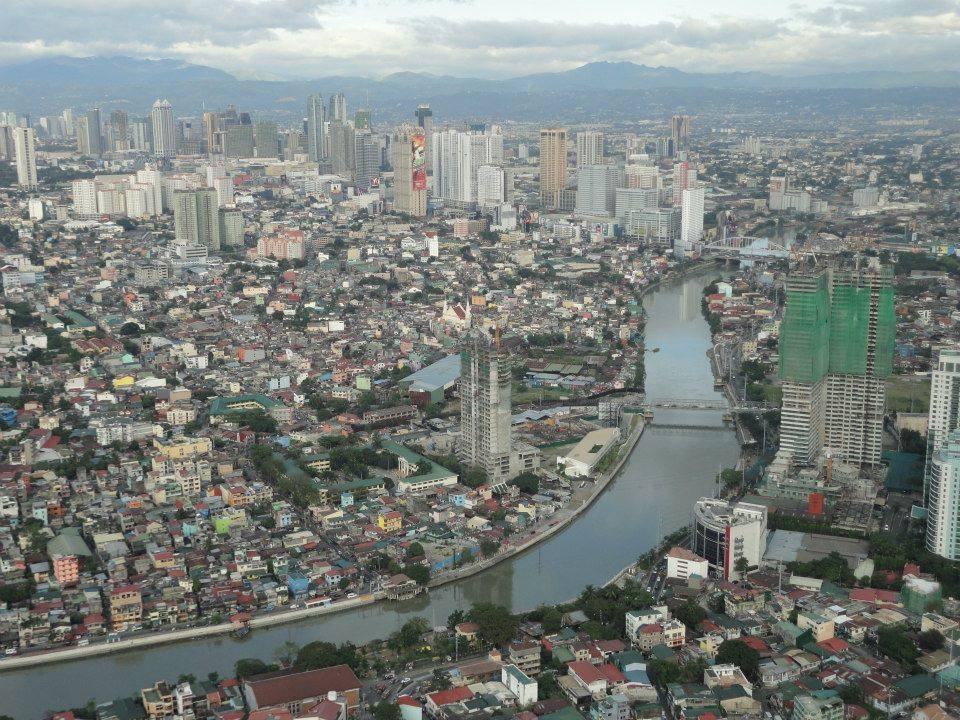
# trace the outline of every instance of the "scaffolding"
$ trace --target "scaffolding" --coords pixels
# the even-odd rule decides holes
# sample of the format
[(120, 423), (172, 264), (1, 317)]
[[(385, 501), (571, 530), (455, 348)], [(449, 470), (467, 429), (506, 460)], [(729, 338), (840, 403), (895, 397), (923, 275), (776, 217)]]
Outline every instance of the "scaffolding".
[(829, 365), (830, 317), (830, 300), (826, 276), (822, 273), (791, 276), (787, 281), (785, 314), (781, 325), (779, 346), (780, 350), (779, 375), (782, 380), (803, 383), (816, 383), (826, 375)]

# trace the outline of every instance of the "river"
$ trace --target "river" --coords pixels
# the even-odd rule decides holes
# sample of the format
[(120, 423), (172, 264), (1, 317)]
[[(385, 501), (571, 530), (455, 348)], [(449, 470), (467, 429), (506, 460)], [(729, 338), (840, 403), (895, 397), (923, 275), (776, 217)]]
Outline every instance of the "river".
[[(201, 678), (214, 669), (226, 677), (239, 657), (257, 657), (270, 661), (278, 645), (289, 640), (302, 644), (315, 640), (363, 642), (388, 635), (408, 618), (421, 615), (433, 625), (444, 624), (450, 612), (479, 601), (493, 601), (520, 611), (575, 598), (587, 584), (601, 585), (655, 544), (659, 537), (691, 521), (693, 503), (698, 496), (712, 494), (717, 470), (735, 465), (739, 451), (733, 432), (724, 428), (718, 411), (658, 410), (654, 424), (647, 428), (618, 477), (588, 511), (563, 531), (532, 549), (479, 574), (433, 590), (429, 594), (401, 604), (384, 603), (270, 628), (258, 629), (242, 641), (225, 636), (0, 673), (0, 711), (18, 720), (41, 718), (45, 710), (82, 705), (94, 697), (100, 702), (139, 691), (159, 679), (175, 680), (178, 675), (190, 673)], [(706, 352), (710, 346), (709, 332), (700, 312), (701, 289), (718, 273), (713, 271), (667, 284), (646, 296), (647, 330), (646, 383), (650, 399), (667, 398), (717, 400)], [(658, 429), (656, 423), (697, 426), (689, 429)]]

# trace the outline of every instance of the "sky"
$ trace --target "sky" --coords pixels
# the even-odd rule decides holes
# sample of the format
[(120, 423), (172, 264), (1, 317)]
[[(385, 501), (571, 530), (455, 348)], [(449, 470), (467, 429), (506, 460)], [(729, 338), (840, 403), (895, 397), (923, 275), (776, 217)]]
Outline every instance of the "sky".
[(560, 71), (595, 61), (628, 61), (695, 72), (756, 71), (793, 75), (868, 70), (960, 70), (960, 0), (800, 0), (781, 3), (763, 0), (381, 0), (0, 0), (0, 65), (50, 56), (127, 55), (150, 58), (172, 58), (219, 68), (245, 78), (304, 79), (339, 74), (381, 77), (401, 70), (468, 77), (505, 78), (537, 72)]

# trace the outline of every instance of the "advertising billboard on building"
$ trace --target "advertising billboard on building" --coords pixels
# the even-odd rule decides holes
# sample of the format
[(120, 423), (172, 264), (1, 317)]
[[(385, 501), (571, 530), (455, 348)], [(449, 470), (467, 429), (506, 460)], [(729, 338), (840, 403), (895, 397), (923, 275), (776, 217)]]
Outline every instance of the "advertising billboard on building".
[(411, 139), (413, 186), (413, 190), (426, 190), (425, 145), (425, 137), (422, 133), (413, 135)]

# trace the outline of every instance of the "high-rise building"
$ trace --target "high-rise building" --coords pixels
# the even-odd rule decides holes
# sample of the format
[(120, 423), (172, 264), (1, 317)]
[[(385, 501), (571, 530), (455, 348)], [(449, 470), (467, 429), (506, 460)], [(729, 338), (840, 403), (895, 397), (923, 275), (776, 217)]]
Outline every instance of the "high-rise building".
[(151, 121), (154, 153), (156, 157), (168, 158), (176, 156), (177, 149), (176, 127), (171, 105), (168, 101), (157, 99), (153, 105), (151, 111)]
[(259, 122), (254, 126), (255, 131), (256, 157), (263, 158), (276, 159), (279, 154), (279, 141), (277, 124), (270, 122)]
[(220, 231), (222, 243), (228, 247), (241, 246), (244, 244), (244, 219), (241, 211), (234, 209), (225, 209), (220, 211)]
[(309, 158), (313, 162), (319, 162), (327, 158), (327, 152), (325, 142), (325, 129), (326, 115), (322, 95), (314, 94), (308, 97), (307, 110), (307, 125), (306, 129), (308, 154)]
[(681, 205), (681, 241), (683, 251), (688, 254), (694, 251), (700, 242), (703, 234), (705, 194), (704, 188), (691, 188), (683, 190)]
[(939, 444), (928, 461), (928, 476), (925, 484), (926, 524), (926, 550), (949, 560), (960, 560), (960, 430), (953, 430), (940, 440)]
[(380, 144), (369, 130), (362, 130), (358, 129), (355, 135), (355, 149), (354, 153), (356, 186), (362, 190), (368, 190), (373, 184), (375, 179), (379, 177), (380, 159)]
[(129, 125), (127, 112), (118, 109), (111, 112), (110, 119), (111, 137), (110, 150), (117, 152), (127, 152), (130, 148)]
[(100, 113), (98, 108), (93, 108), (83, 115), (78, 117), (76, 123), (76, 129), (78, 148), (78, 152), (83, 155), (98, 157), (102, 155), (102, 144), (100, 130)]
[(342, 92), (337, 92), (331, 96), (329, 104), (330, 107), (328, 120), (332, 122), (337, 121), (344, 123), (348, 122), (347, 111), (347, 104), (345, 96)]
[(513, 175), (511, 171), (495, 165), (481, 165), (477, 173), (477, 201), (480, 206), (498, 206), (506, 202), (512, 201), (513, 191)]
[(434, 152), (433, 156), (434, 196), (444, 199), (445, 203), (466, 206), (474, 204), (478, 201), (478, 173), (481, 166), (488, 165), (495, 165), (502, 162), (503, 152), (503, 138), (499, 133), (489, 132), (447, 130), (434, 134), (433, 141)]
[(417, 127), (422, 130), (425, 140), (425, 157), (427, 170), (431, 173), (433, 172), (433, 115), (430, 105), (425, 104), (421, 104), (417, 106), (415, 113)]
[[(328, 126), (329, 146), (329, 155), (333, 173), (350, 181), (354, 181), (355, 163), (356, 133), (351, 122), (343, 120), (331, 120)], [(336, 96), (330, 100), (332, 105)]]
[(190, 245), (203, 246), (211, 250), (218, 250), (221, 245), (221, 229), (217, 191), (213, 188), (202, 188), (195, 190), (178, 190), (173, 193), (174, 227), (176, 240), (183, 241)]
[(13, 134), (14, 126), (0, 124), (0, 160), (15, 160), (16, 155)]
[(582, 167), (579, 172), (576, 200), (576, 210), (577, 214), (600, 216), (609, 216), (614, 213), (616, 204), (616, 190), (623, 185), (623, 174), (621, 168), (611, 165), (593, 165)]
[(790, 451), (797, 463), (811, 463), (826, 447), (852, 464), (876, 464), (880, 461), (885, 394), (884, 379), (891, 374), (895, 327), (892, 278), (889, 268), (874, 267), (867, 269), (824, 271), (791, 274), (786, 281), (786, 306), (781, 326), (779, 372), (782, 382), (783, 399), (780, 436), (782, 449)]
[(671, 137), (674, 155), (687, 150), (689, 146), (689, 138), (692, 128), (692, 118), (688, 115), (674, 115), (671, 120)]
[(76, 131), (73, 110), (68, 108), (61, 113), (61, 118), (63, 122), (65, 133), (67, 137), (73, 137)]
[(372, 111), (368, 108), (359, 108), (355, 111), (354, 124), (356, 130), (372, 130)]
[(211, 155), (220, 154), (224, 151), (222, 145), (223, 139), (223, 128), (222, 119), (219, 113), (207, 111), (203, 113), (202, 121), (203, 127), (203, 135), (206, 152)]
[(35, 134), (33, 128), (23, 127), (14, 127), (13, 134), (16, 163), (17, 181), (20, 186), (26, 188), (36, 188), (38, 184), (36, 163)]
[(224, 148), (224, 155), (233, 158), (251, 158), (255, 156), (255, 149), (254, 126), (249, 124), (235, 124), (227, 126), (226, 130)]
[(425, 217), (427, 208), (425, 182), (418, 182), (418, 172), (425, 172), (425, 167), (416, 167), (416, 165), (424, 162), (422, 155), (418, 157), (418, 153), (422, 153), (425, 140), (419, 128), (404, 127), (397, 130), (391, 137), (391, 163), (394, 173), (393, 189), (394, 193), (393, 209), (397, 212), (405, 213), (415, 217)]
[(563, 128), (545, 128), (540, 131), (540, 154), (539, 158), (540, 180), (540, 200), (544, 209), (557, 209), (560, 205), (560, 193), (565, 188), (567, 177), (567, 130)]
[(937, 360), (931, 374), (931, 381), (928, 422), (927, 457), (930, 458), (941, 445), (949, 433), (960, 428), (960, 348), (944, 348), (939, 351)]
[(577, 134), (576, 141), (576, 154), (577, 168), (579, 169), (603, 164), (604, 152), (604, 137), (601, 132), (593, 131), (582, 131)]
[(499, 342), (479, 332), (474, 332), (461, 352), (461, 372), (459, 382), (461, 417), (460, 435), (457, 447), (457, 456), (464, 465), (482, 468), (486, 473), (488, 482), (495, 484), (509, 480), (511, 460), (511, 366), (508, 353), (499, 346)]

